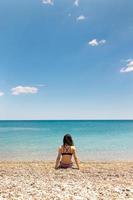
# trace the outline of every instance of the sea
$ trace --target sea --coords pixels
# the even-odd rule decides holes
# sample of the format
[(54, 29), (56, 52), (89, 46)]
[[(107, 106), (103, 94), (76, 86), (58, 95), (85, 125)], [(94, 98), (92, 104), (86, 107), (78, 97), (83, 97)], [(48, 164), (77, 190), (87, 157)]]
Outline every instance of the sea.
[(7, 120), (0, 120), (0, 161), (17, 161), (51, 161), (55, 160), (57, 155), (58, 147), (62, 145), (63, 136), (68, 133), (72, 135), (77, 151), (77, 155), (81, 161), (133, 161), (133, 120)]

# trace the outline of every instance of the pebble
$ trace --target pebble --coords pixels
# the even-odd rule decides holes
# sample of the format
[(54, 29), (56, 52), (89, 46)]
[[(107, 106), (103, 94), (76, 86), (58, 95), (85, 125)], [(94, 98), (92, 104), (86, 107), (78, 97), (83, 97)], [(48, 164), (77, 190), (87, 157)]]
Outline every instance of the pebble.
[[(81, 170), (78, 171), (73, 169), (65, 170), (54, 170), (54, 163), (37, 162), (25, 163), (21, 162), (21, 166), (19, 162), (14, 162), (8, 164), (4, 163), (0, 165), (0, 172), (4, 171), (2, 179), (0, 181), (0, 200), (110, 200), (133, 199), (133, 183), (131, 174), (130, 170), (133, 164), (128, 166), (120, 162), (118, 166), (113, 163), (108, 164), (102, 163), (87, 163), (81, 164)], [(123, 172), (121, 176), (121, 171)]]

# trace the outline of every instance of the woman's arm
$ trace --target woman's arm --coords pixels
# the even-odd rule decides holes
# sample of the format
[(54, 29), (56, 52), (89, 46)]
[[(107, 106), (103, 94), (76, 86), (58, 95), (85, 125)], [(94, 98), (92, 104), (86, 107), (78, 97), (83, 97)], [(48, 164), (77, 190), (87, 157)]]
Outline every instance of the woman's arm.
[(59, 164), (61, 156), (61, 148), (58, 149), (58, 154), (56, 159), (55, 168), (56, 169), (58, 169)]
[(79, 162), (76, 151), (76, 148), (74, 148), (74, 152), (73, 153), (74, 159), (78, 169), (81, 168), (79, 166)]

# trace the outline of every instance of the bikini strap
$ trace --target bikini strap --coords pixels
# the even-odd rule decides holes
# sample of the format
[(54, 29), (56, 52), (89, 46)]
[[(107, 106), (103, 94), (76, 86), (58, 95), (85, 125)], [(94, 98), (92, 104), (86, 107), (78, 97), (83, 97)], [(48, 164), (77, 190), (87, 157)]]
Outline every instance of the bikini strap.
[[(72, 150), (70, 145), (68, 149), (67, 149), (63, 146), (62, 145), (61, 152), (63, 154), (67, 153), (72, 154)], [(65, 150), (65, 151), (64, 152), (64, 150)]]

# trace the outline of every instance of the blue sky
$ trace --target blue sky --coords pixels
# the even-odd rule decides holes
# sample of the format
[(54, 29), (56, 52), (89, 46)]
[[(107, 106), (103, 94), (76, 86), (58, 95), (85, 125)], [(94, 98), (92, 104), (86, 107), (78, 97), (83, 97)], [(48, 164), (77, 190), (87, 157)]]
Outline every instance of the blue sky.
[(45, 0), (41, 1), (37, 0), (25, 0), (21, 1), (15, 0), (0, 0), (0, 119), (133, 119), (133, 24), (133, 0), (76, 0)]

